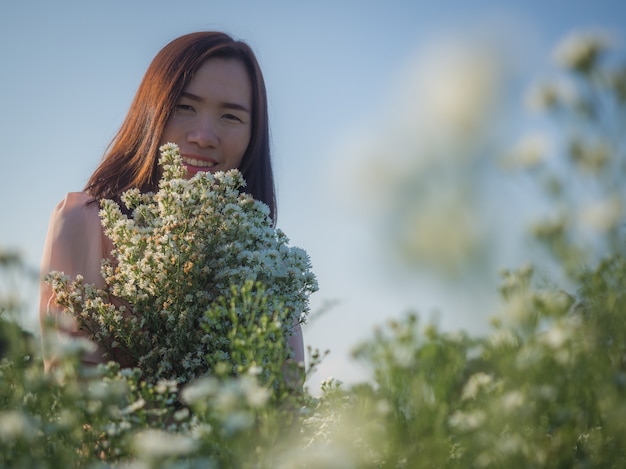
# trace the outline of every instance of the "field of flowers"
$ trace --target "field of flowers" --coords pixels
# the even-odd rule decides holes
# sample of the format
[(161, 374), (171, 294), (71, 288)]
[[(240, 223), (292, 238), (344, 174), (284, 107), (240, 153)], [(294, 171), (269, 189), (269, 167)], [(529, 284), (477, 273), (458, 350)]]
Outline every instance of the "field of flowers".
[[(526, 139), (505, 156), (508, 166), (527, 172), (544, 194), (551, 211), (531, 231), (551, 262), (549, 269), (528, 264), (502, 272), (499, 290), (504, 307), (493, 319), (490, 332), (481, 336), (445, 331), (411, 313), (380, 326), (353, 354), (371, 371), (372, 381), (347, 386), (332, 378), (323, 383), (320, 396), (294, 384), (293, 375), (280, 361), (285, 353), (285, 322), (306, 306), (306, 296), (316, 288), (305, 257), (297, 252), (284, 254), (294, 270), (306, 274), (294, 289), (301, 297), (272, 302), (272, 295), (284, 296), (293, 282), (274, 292), (251, 284), (239, 270), (225, 280), (233, 294), (212, 309), (216, 297), (207, 298), (206, 316), (198, 318), (207, 334), (214, 322), (235, 332), (216, 358), (211, 348), (201, 365), (211, 373), (194, 372), (183, 379), (165, 369), (149, 374), (140, 367), (122, 368), (113, 362), (95, 369), (80, 366), (80, 355), (91, 346), (87, 341), (68, 341), (57, 345), (61, 361), (51, 374), (43, 373), (39, 339), (24, 332), (13, 319), (22, 309), (21, 299), (11, 285), (37, 281), (16, 255), (0, 251), (0, 276), (5, 287), (0, 293), (0, 468), (419, 468), (423, 467), (550, 468), (626, 467), (626, 242), (622, 228), (626, 198), (626, 63), (617, 57), (608, 36), (585, 34), (568, 37), (557, 49), (558, 79), (538, 86), (531, 99), (560, 132), (562, 150), (551, 156), (536, 139)], [(476, 243), (451, 236), (452, 249), (440, 249), (447, 267), (459, 262), (474, 262), (475, 256), (466, 256)], [(425, 258), (423, 233), (415, 241), (404, 229), (396, 243), (418, 262)], [(323, 361), (323, 353), (310, 349), (305, 375)], [(269, 238), (263, 248), (285, 253), (282, 238)], [(118, 320), (115, 327), (136, 327)], [(260, 260), (249, 253), (252, 268)], [(75, 306), (86, 298), (73, 296)]]

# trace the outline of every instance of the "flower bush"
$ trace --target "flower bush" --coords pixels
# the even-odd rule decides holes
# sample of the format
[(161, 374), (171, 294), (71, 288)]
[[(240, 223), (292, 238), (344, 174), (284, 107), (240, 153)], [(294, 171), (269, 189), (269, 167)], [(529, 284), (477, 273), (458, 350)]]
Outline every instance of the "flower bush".
[[(308, 296), (317, 289), (316, 279), (310, 269), (310, 262), (305, 250), (288, 246), (288, 239), (282, 231), (274, 228), (266, 205), (241, 192), (245, 182), (238, 170), (217, 173), (201, 172), (189, 180), (182, 179), (186, 171), (176, 145), (167, 143), (161, 148), (163, 173), (158, 192), (142, 194), (136, 189), (122, 194), (123, 208), (114, 201), (104, 199), (100, 214), (106, 235), (113, 241), (112, 260), (105, 260), (102, 267), (108, 288), (100, 290), (83, 282), (82, 278), (70, 279), (61, 272), (53, 272), (48, 277), (60, 305), (78, 319), (79, 327), (105, 349), (109, 359), (121, 358), (123, 363), (141, 368), (145, 378), (153, 381), (173, 379), (182, 383), (212, 371), (219, 363), (228, 363), (237, 374), (251, 367), (285, 362), (289, 357), (284, 338), (289, 336), (293, 327), (304, 320), (309, 310)], [(239, 354), (237, 344), (253, 340), (248, 354)]]

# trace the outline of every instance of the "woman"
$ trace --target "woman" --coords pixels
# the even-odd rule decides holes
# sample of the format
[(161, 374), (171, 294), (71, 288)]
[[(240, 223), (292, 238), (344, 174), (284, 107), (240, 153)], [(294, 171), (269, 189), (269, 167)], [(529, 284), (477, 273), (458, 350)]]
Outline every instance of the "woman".
[[(221, 32), (199, 32), (182, 36), (172, 41), (159, 52), (147, 70), (124, 122), (105, 154), (101, 163), (89, 180), (83, 192), (69, 193), (52, 214), (43, 253), (41, 269), (43, 274), (53, 271), (60, 271), (71, 277), (81, 274), (86, 282), (101, 288), (105, 286), (100, 270), (102, 258), (110, 257), (112, 243), (104, 234), (99, 217), (99, 199), (112, 199), (119, 202), (122, 193), (131, 188), (138, 188), (143, 192), (156, 191), (160, 177), (158, 164), (159, 147), (168, 141), (178, 145), (189, 177), (200, 171), (221, 171), (238, 168), (246, 180), (246, 191), (268, 205), (273, 219), (276, 215), (275, 193), (269, 146), (269, 131), (266, 93), (262, 74), (254, 54), (248, 45)], [(51, 321), (60, 335), (83, 336), (72, 318), (68, 318), (55, 303), (54, 295), (49, 285), (41, 284), (40, 316), (43, 335), (44, 365), (47, 371), (54, 365), (55, 356), (45, 332)], [(296, 325), (290, 340), (294, 361), (304, 361), (303, 342), (300, 326)], [(103, 349), (98, 349), (82, 358), (85, 364), (103, 363)]]

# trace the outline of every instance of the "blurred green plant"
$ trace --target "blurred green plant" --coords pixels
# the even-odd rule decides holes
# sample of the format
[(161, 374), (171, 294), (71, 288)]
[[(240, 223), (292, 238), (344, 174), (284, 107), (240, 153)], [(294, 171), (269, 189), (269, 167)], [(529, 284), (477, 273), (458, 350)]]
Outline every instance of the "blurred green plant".
[(623, 241), (626, 191), (623, 181), (626, 170), (626, 135), (623, 130), (626, 120), (626, 62), (614, 52), (616, 39), (604, 32), (581, 32), (567, 37), (555, 48), (555, 59), (560, 72), (554, 79), (541, 81), (531, 89), (528, 99), (531, 109), (540, 113), (554, 130), (548, 137), (545, 133), (526, 137), (511, 154), (512, 161), (525, 168), (539, 185), (549, 202), (550, 212), (532, 228), (533, 234), (548, 250), (560, 264), (568, 276), (575, 278), (583, 267), (596, 262), (606, 255), (626, 253), (626, 245)]
[[(462, 333), (444, 333), (429, 323), (422, 327), (414, 314), (400, 321), (394, 320), (355, 350), (355, 355), (371, 367), (375, 383), (344, 393), (351, 403), (343, 421), (358, 412), (362, 419), (350, 430), (355, 434), (366, 428), (360, 444), (352, 446), (354, 455), (363, 454), (364, 448), (375, 448), (376, 456), (365, 467), (620, 467), (626, 463), (625, 435), (626, 389), (626, 326), (624, 236), (622, 228), (626, 155), (624, 149), (626, 65), (616, 61), (607, 36), (585, 34), (569, 36), (556, 50), (561, 70), (557, 80), (541, 87), (542, 107), (554, 121), (554, 131), (564, 147), (549, 160), (539, 140), (526, 140), (512, 156), (517, 164), (529, 170), (548, 196), (553, 216), (534, 225), (534, 236), (551, 253), (573, 287), (571, 293), (556, 286), (561, 282), (543, 279), (532, 265), (502, 272), (501, 294), (505, 308), (493, 320), (493, 331), (484, 338), (471, 338)], [(332, 401), (338, 393), (335, 389), (327, 399)], [(355, 457), (352, 462), (361, 468), (362, 462)]]
[[(51, 373), (44, 373), (39, 346), (32, 348), (21, 328), (3, 315), (0, 319), (0, 342), (12, 345), (5, 348), (0, 367), (0, 467), (32, 468), (106, 467), (122, 464), (139, 467), (173, 467), (181, 464), (185, 467), (255, 467), (259, 461), (266, 467), (271, 467), (266, 461), (294, 423), (306, 396), (287, 380), (288, 370), (280, 366), (252, 367), (234, 376), (229, 362), (217, 363), (211, 376), (194, 380), (184, 387), (175, 380), (146, 380), (141, 369), (121, 368), (115, 361), (95, 368), (81, 365), (81, 356), (93, 346), (85, 339), (69, 339), (58, 344), (59, 364)], [(258, 343), (277, 331), (270, 321), (259, 326), (257, 330), (247, 330), (249, 342), (237, 341), (232, 348), (233, 355), (252, 356), (263, 346), (265, 353), (283, 353), (283, 343)], [(232, 299), (229, 307), (235, 311), (251, 299), (243, 292)], [(10, 268), (22, 268), (22, 261), (16, 256)], [(246, 323), (233, 320), (233, 334), (238, 327), (245, 328)]]

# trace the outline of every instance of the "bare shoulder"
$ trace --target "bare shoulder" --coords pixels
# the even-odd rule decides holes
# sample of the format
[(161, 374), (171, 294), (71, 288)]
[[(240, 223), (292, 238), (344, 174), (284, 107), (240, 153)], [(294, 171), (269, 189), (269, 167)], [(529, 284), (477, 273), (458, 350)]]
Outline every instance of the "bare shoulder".
[(65, 230), (74, 231), (78, 229), (85, 229), (95, 225), (99, 226), (99, 206), (86, 192), (72, 192), (67, 194), (63, 200), (59, 202), (52, 213), (51, 220), (51, 224), (57, 224), (60, 229)]
[(57, 204), (51, 216), (47, 235), (42, 257), (42, 272), (59, 271), (73, 277), (80, 274), (90, 283), (101, 283), (102, 277), (100, 271), (103, 256), (108, 254), (110, 247), (106, 242), (99, 216), (99, 203), (92, 203), (89, 195), (85, 193), (68, 193), (62, 201)]
[(58, 250), (64, 245), (66, 250), (73, 251), (93, 246), (97, 243), (101, 243), (102, 229), (99, 213), (99, 204), (94, 202), (88, 194), (83, 192), (74, 192), (66, 194), (63, 200), (59, 202), (53, 211), (50, 220), (48, 234), (48, 242)]

